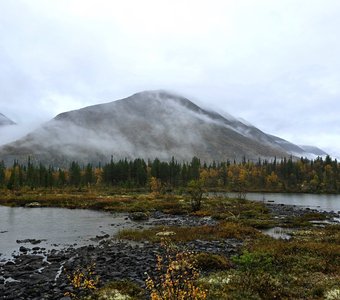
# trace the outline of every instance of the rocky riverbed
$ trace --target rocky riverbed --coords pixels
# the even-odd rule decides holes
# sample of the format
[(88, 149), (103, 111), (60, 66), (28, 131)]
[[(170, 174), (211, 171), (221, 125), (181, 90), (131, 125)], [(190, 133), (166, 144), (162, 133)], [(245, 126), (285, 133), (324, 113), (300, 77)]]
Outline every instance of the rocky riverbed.
[[(96, 275), (100, 277), (101, 285), (112, 280), (130, 279), (143, 287), (147, 271), (155, 265), (156, 254), (160, 251), (159, 246), (148, 242), (135, 243), (124, 241), (120, 241), (107, 235), (98, 235), (95, 239), (93, 245), (76, 248), (72, 247), (58, 251), (40, 248), (38, 241), (27, 238), (17, 243), (21, 254), (14, 256), (12, 260), (0, 262), (0, 299), (24, 300), (35, 299), (69, 299), (63, 295), (68, 291), (72, 291), (72, 287), (69, 283), (66, 275), (68, 271), (74, 270), (81, 266), (87, 266), (94, 263)], [(154, 212), (149, 220), (141, 221), (140, 227), (158, 225), (195, 226), (207, 224), (212, 225), (217, 223), (210, 218), (202, 218), (187, 216), (172, 216)], [(219, 253), (229, 257), (239, 252), (243, 242), (235, 239), (227, 239), (223, 241), (206, 241), (196, 240), (186, 244), (187, 248), (197, 251)], [(290, 216), (299, 216), (311, 211), (296, 207), (272, 204), (267, 204), (272, 213), (279, 217)], [(327, 213), (327, 217), (340, 217), (335, 213)]]
[[(55, 250), (49, 251), (39, 247), (37, 241), (29, 239), (19, 241), (21, 254), (14, 256), (12, 260), (0, 264), (0, 299), (26, 300), (31, 299), (62, 299), (65, 292), (73, 290), (66, 277), (67, 270), (75, 270), (80, 267), (95, 264), (95, 273), (99, 276), (101, 284), (113, 280), (130, 279), (143, 287), (146, 276), (145, 273), (156, 264), (156, 255), (161, 250), (159, 246), (148, 242), (135, 243), (113, 239), (105, 235), (95, 238), (101, 241), (96, 245), (91, 245), (78, 248), (69, 248), (59, 251)], [(178, 225), (193, 226), (216, 223), (213, 219), (182, 216), (171, 216), (155, 212), (152, 216), (152, 221), (148, 220), (140, 223), (140, 227), (154, 225)], [(223, 241), (193, 241), (185, 246), (189, 249), (207, 252), (222, 253), (228, 256), (235, 254), (239, 249), (242, 243), (234, 238)]]
[[(1, 273), (3, 277), (0, 289), (1, 299), (61, 299), (66, 291), (72, 291), (72, 287), (70, 286), (66, 277), (67, 270), (74, 270), (82, 266), (88, 266), (95, 263), (95, 271), (102, 283), (114, 280), (129, 279), (143, 286), (146, 277), (145, 272), (149, 271), (155, 264), (155, 260), (156, 254), (160, 251), (159, 247), (149, 243), (132, 244), (127, 242), (117, 241), (103, 241), (98, 247), (88, 246), (77, 249), (67, 249), (63, 251), (52, 251), (45, 258), (43, 255), (25, 254), (16, 257), (13, 261), (5, 263), (1, 268)], [(229, 256), (235, 254), (242, 243), (237, 240), (231, 239), (222, 242), (216, 241), (207, 242), (203, 241), (197, 241), (190, 243), (189, 247), (198, 251), (218, 252), (223, 253)]]
[(270, 209), (271, 213), (277, 217), (292, 217), (303, 216), (307, 214), (314, 213), (318, 214), (319, 213), (324, 215), (327, 219), (331, 219), (338, 218), (340, 217), (340, 211), (337, 212), (333, 211), (322, 211), (315, 209), (308, 208), (304, 208), (300, 206), (293, 205), (279, 204), (269, 203), (265, 203), (266, 207)]

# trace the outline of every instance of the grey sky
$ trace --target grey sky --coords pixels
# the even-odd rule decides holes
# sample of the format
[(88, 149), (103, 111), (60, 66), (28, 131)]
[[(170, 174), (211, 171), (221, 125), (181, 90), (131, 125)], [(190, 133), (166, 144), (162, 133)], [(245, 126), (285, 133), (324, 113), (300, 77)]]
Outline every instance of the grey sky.
[(243, 118), (264, 131), (284, 138), (298, 144), (310, 144), (318, 146), (340, 158), (340, 124), (339, 120), (340, 102), (340, 1), (336, 0), (211, 0), (207, 1), (191, 0), (152, 1), (56, 0), (0, 0), (0, 111), (27, 129), (53, 117), (58, 113), (88, 105), (112, 101), (142, 90), (155, 89), (166, 89), (185, 96), (199, 104)]

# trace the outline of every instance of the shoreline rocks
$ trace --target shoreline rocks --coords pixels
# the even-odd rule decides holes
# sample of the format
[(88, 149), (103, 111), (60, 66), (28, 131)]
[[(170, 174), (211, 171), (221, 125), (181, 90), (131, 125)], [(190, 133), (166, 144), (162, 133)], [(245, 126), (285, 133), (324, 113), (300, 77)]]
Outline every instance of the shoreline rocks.
[[(106, 235), (98, 235), (92, 239), (95, 244), (78, 248), (71, 247), (59, 251), (55, 250), (45, 251), (41, 248), (35, 247), (31, 250), (25, 246), (20, 246), (21, 252), (10, 261), (0, 263), (0, 299), (15, 300), (61, 299), (65, 292), (72, 289), (67, 278), (67, 273), (80, 267), (85, 267), (95, 263), (95, 273), (99, 275), (101, 284), (114, 280), (128, 279), (142, 286), (146, 278), (146, 273), (156, 265), (156, 254), (161, 251), (160, 246), (145, 241), (140, 243), (111, 239)], [(196, 226), (207, 224), (214, 224), (217, 222), (209, 218), (203, 218), (188, 216), (179, 216), (167, 215), (160, 212), (153, 212), (148, 220), (138, 222), (138, 224), (148, 227), (157, 225)], [(183, 245), (195, 251), (204, 251), (222, 253), (228, 256), (237, 252), (242, 242), (231, 239), (223, 242), (217, 241), (213, 242), (196, 241)], [(31, 239), (17, 240), (18, 244), (27, 243), (34, 245), (38, 244), (38, 240)]]
[[(31, 239), (17, 240), (18, 245), (25, 242), (36, 246), (30, 250), (27, 246), (20, 245), (20, 254), (14, 256), (12, 261), (0, 261), (0, 299), (15, 300), (62, 299), (66, 291), (72, 290), (66, 275), (80, 267), (85, 267), (95, 263), (95, 274), (99, 276), (101, 285), (113, 280), (129, 279), (143, 287), (147, 272), (155, 266), (157, 253), (161, 251), (160, 246), (146, 241), (139, 243), (111, 239), (106, 235), (98, 235), (92, 239), (95, 244), (78, 248), (70, 247), (66, 249), (45, 251), (46, 250), (35, 245), (42, 241)], [(187, 249), (198, 252), (206, 252), (220, 254), (230, 257), (238, 253), (242, 246), (242, 241), (234, 239), (227, 239), (222, 241), (210, 241), (196, 240), (182, 245)], [(210, 218), (204, 218), (189, 216), (179, 216), (167, 215), (160, 212), (152, 212), (148, 220), (138, 221), (141, 225), (146, 226), (166, 225), (185, 226), (213, 225), (218, 222)], [(315, 211), (293, 206), (268, 203), (266, 205), (274, 215), (285, 217), (294, 216), (300, 216)], [(328, 218), (338, 216), (334, 213), (325, 213)]]
[(315, 213), (317, 215), (324, 215), (326, 219), (332, 219), (339, 218), (340, 216), (340, 215), (333, 211), (327, 212), (329, 211), (320, 211), (316, 209), (312, 209), (307, 207), (302, 207), (294, 205), (280, 204), (269, 203), (265, 203), (265, 206), (277, 217), (301, 217), (307, 214)]
[(129, 214), (129, 218), (133, 221), (145, 221), (149, 219), (149, 214), (145, 212), (134, 212)]
[[(22, 300), (45, 299), (61, 299), (66, 291), (72, 289), (67, 278), (67, 274), (78, 268), (95, 264), (95, 274), (99, 276), (101, 284), (114, 280), (128, 279), (143, 287), (146, 277), (146, 273), (156, 265), (156, 254), (162, 251), (159, 245), (152, 244), (148, 242), (136, 243), (132, 243), (125, 241), (107, 240), (96, 246), (91, 245), (75, 249), (71, 248), (60, 251), (52, 251), (45, 257), (42, 255), (22, 254), (15, 257), (13, 261), (10, 261), (0, 266), (0, 276), (4, 282), (0, 287), (0, 299)], [(198, 252), (208, 252), (224, 254), (228, 256), (235, 255), (243, 242), (233, 239), (222, 241), (194, 241), (184, 245), (188, 248)]]
[(25, 207), (31, 208), (38, 207), (42, 207), (41, 203), (37, 202), (33, 202), (26, 204)]
[(25, 239), (23, 240), (16, 240), (16, 243), (20, 244), (23, 243), (29, 243), (33, 245), (39, 244), (43, 241), (46, 241), (46, 239), (39, 240), (35, 239)]

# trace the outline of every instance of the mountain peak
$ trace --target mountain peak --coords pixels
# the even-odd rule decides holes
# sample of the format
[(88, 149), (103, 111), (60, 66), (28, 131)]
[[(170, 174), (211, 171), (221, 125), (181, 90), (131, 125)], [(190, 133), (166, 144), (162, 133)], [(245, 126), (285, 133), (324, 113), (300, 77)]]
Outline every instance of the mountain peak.
[(80, 118), (87, 121), (103, 117), (104, 114), (108, 118), (119, 118), (123, 114), (129, 115), (133, 113), (136, 117), (153, 118), (157, 118), (157, 116), (174, 110), (178, 112), (186, 110), (189, 110), (198, 113), (205, 114), (206, 112), (188, 99), (174, 93), (163, 90), (147, 90), (133, 94), (129, 97), (102, 104), (85, 107), (81, 109), (62, 113), (53, 118), (58, 121), (63, 120), (76, 121)]
[(149, 97), (150, 98), (156, 98), (160, 100), (178, 99), (183, 98), (181, 99), (185, 99), (185, 98), (177, 94), (166, 90), (160, 89), (158, 90), (147, 90), (136, 93), (129, 97), (130, 98), (138, 97), (141, 98)]
[(178, 94), (164, 90), (159, 89), (161, 90), (148, 90), (133, 94), (133, 95), (127, 98), (121, 100), (131, 100), (131, 99), (139, 101), (149, 101), (158, 102), (164, 104), (168, 102), (178, 103), (179, 104), (188, 108), (196, 110), (200, 109), (198, 106), (188, 99)]
[(176, 93), (165, 90), (159, 89), (161, 90), (148, 90), (137, 93), (127, 98), (112, 102), (121, 102), (127, 105), (133, 105), (135, 109), (138, 105), (141, 109), (143, 105), (157, 106), (162, 107), (165, 109), (173, 108), (177, 107), (180, 111), (183, 111), (183, 108), (194, 113), (207, 116), (213, 119), (219, 119), (223, 118), (220, 114), (200, 107), (187, 98)]

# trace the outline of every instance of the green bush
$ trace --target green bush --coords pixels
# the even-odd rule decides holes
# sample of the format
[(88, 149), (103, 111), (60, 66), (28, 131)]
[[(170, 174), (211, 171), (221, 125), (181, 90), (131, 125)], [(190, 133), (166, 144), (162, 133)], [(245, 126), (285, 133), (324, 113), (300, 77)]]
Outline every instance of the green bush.
[(231, 267), (231, 263), (230, 262), (225, 256), (217, 254), (207, 253), (202, 252), (197, 254), (194, 257), (197, 267), (203, 271), (207, 272), (208, 271), (212, 271), (229, 269)]

